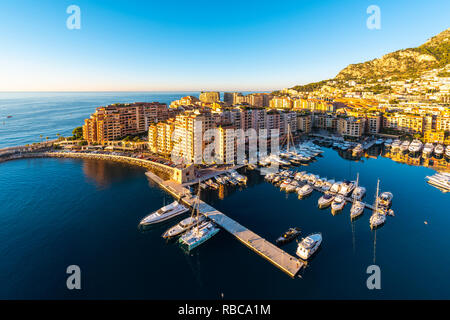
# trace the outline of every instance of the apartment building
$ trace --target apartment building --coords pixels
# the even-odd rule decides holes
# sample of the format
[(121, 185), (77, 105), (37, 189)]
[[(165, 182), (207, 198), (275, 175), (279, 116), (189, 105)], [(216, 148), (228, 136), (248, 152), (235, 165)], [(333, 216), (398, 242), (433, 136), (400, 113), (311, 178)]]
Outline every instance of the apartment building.
[(208, 92), (201, 92), (200, 96), (199, 97), (200, 101), (204, 103), (213, 103), (219, 101), (220, 101), (220, 92), (210, 91), (206, 91)]
[(390, 128), (409, 133), (413, 134), (416, 133), (423, 133), (424, 129), (424, 117), (420, 115), (395, 113), (395, 114), (389, 113), (383, 115), (383, 127)]
[(293, 101), (290, 97), (284, 96), (280, 96), (282, 97), (275, 97), (271, 99), (269, 104), (270, 108), (277, 109), (291, 109), (293, 106)]
[(192, 163), (201, 164), (203, 161), (203, 153), (205, 145), (210, 142), (203, 139), (206, 130), (211, 129), (216, 127), (214, 119), (210, 111), (204, 111), (196, 110), (192, 111), (186, 112), (177, 116), (174, 122), (175, 126), (174, 131), (173, 151), (172, 154), (179, 158), (183, 163)]
[(297, 116), (297, 129), (301, 131), (302, 132), (307, 133), (311, 132), (312, 128), (312, 118), (311, 114), (304, 114), (298, 113)]
[(365, 115), (366, 123), (366, 132), (370, 134), (377, 134), (380, 132), (382, 124), (382, 118), (381, 114), (377, 113), (372, 113), (374, 114), (367, 114)]
[(175, 126), (175, 119), (168, 119), (167, 121), (159, 122), (150, 126), (148, 130), (148, 147), (152, 152), (167, 156), (171, 154), (173, 147), (173, 137)]
[(217, 142), (215, 158), (217, 163), (226, 164), (231, 164), (235, 163), (236, 155), (236, 150), (235, 127), (232, 123), (226, 123), (222, 124), (217, 124), (217, 137), (218, 141)]
[(122, 138), (128, 135), (133, 135), (146, 132), (150, 124), (167, 119), (169, 115), (167, 105), (158, 102), (146, 103), (139, 102), (131, 104), (115, 104), (104, 107), (97, 108), (90, 118), (85, 120), (83, 127), (83, 138), (89, 143), (104, 143)]
[(363, 134), (365, 130), (366, 119), (364, 118), (344, 117), (340, 117), (337, 121), (337, 132), (343, 136), (352, 137), (361, 137)]

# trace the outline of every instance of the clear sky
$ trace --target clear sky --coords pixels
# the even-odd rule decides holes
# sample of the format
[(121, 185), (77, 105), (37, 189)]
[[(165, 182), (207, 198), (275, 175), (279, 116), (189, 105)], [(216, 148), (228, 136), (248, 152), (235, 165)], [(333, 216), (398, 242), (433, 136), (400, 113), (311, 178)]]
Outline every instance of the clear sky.
[[(0, 91), (119, 91), (203, 90), (272, 90), (334, 77), (346, 65), (372, 59), (394, 50), (420, 45), (428, 38), (450, 27), (450, 1), (446, 0), (404, 0), (306, 1), (299, 0), (291, 1), (242, 1), (228, 0), (171, 1), (57, 0), (0, 0)], [(367, 7), (374, 4), (381, 8), (381, 30), (370, 30), (366, 27)], [(81, 30), (68, 30), (66, 8), (73, 3), (81, 8)]]

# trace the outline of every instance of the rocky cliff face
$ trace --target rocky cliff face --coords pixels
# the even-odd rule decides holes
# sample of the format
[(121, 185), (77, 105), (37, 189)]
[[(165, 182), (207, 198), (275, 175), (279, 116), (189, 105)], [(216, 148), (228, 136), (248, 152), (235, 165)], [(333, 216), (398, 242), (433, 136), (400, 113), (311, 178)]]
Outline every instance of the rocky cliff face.
[(336, 79), (359, 79), (364, 78), (369, 79), (390, 77), (388, 76), (404, 78), (418, 76), (421, 72), (446, 65), (450, 62), (450, 28), (433, 37), (419, 47), (400, 50), (387, 54), (380, 58), (357, 64), (352, 64), (343, 69), (336, 77)]

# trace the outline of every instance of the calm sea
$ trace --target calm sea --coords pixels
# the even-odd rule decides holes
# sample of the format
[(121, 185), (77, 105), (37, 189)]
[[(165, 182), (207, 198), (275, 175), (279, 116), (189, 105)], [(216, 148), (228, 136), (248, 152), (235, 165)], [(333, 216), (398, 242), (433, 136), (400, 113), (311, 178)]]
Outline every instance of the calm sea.
[[(352, 223), (349, 218), (349, 203), (341, 213), (333, 216), (329, 209), (317, 209), (318, 192), (314, 192), (310, 197), (300, 201), (293, 193), (288, 195), (262, 179), (257, 172), (247, 172), (250, 181), (247, 187), (205, 192), (202, 196), (207, 202), (266, 239), (273, 241), (289, 227), (299, 226), (304, 234), (321, 231), (324, 239), (321, 249), (302, 273), (302, 278), (292, 279), (243, 245), (223, 230), (189, 255), (175, 243), (167, 243), (160, 236), (172, 223), (142, 233), (136, 226), (142, 217), (172, 200), (169, 196), (149, 183), (142, 169), (104, 161), (61, 159), (18, 160), (0, 164), (0, 299), (22, 298), (55, 299), (84, 298), (221, 299), (258, 298), (268, 299), (357, 298), (365, 299), (416, 298), (450, 299), (450, 276), (447, 269), (450, 262), (450, 236), (449, 195), (425, 183), (425, 176), (434, 173), (432, 169), (398, 163), (383, 157), (364, 159), (358, 162), (343, 159), (335, 150), (324, 148), (325, 152), (317, 161), (300, 169), (338, 180), (355, 178), (359, 171), (361, 184), (367, 188), (366, 202), (373, 202), (377, 178), (381, 178), (381, 189), (394, 193), (393, 207), (396, 217), (388, 217), (386, 224), (375, 232), (369, 229), (369, 211)], [(0, 129), (0, 145), (4, 146), (38, 141), (40, 132), (48, 136), (50, 132), (67, 134), (99, 105), (115, 102), (150, 101), (169, 101), (188, 93), (142, 93), (137, 94), (89, 93), (71, 94), (15, 95), (0, 98), (1, 118), (6, 114), (14, 115)], [(82, 290), (69, 291), (66, 287), (66, 268), (70, 265), (80, 265), (82, 276)], [(368, 290), (366, 267), (377, 264), (381, 271), (381, 290)], [(295, 255), (296, 243), (285, 246), (286, 251)]]

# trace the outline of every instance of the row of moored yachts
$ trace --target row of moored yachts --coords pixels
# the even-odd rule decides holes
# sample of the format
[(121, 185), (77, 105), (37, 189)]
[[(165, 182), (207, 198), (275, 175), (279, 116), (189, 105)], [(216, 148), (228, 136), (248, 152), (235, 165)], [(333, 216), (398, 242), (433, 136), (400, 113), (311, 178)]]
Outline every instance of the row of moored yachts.
[[(363, 212), (365, 207), (365, 203), (361, 201), (366, 192), (366, 188), (358, 185), (359, 176), (355, 182), (346, 180), (337, 182), (332, 179), (323, 178), (312, 173), (303, 172), (294, 172), (290, 170), (285, 170), (278, 173), (270, 173), (265, 176), (265, 180), (272, 183), (287, 192), (296, 192), (301, 199), (309, 195), (315, 190), (325, 193), (318, 199), (318, 204), (319, 208), (325, 208), (330, 206), (333, 213), (341, 211), (344, 207), (349, 197), (351, 197), (352, 203), (350, 214), (352, 219), (360, 216)], [(393, 196), (391, 192), (384, 192), (378, 197), (378, 186), (377, 191), (375, 209), (370, 221), (371, 227), (376, 227), (384, 223), (387, 214), (393, 215), (393, 210), (390, 208)]]
[(220, 185), (243, 185), (247, 183), (247, 177), (238, 173), (237, 171), (233, 170), (232, 171), (216, 176), (212, 178), (199, 183), (199, 185), (201, 189), (208, 189), (208, 188), (216, 190), (219, 189)]
[(393, 141), (392, 144), (385, 144), (386, 147), (390, 147), (393, 151), (398, 150), (405, 152), (417, 153), (422, 152), (422, 156), (428, 157), (433, 154), (439, 157), (445, 154), (446, 157), (450, 158), (450, 146), (445, 147), (440, 144), (435, 145), (429, 142), (424, 144), (419, 140), (416, 139), (411, 142), (407, 140), (403, 141), (397, 140)]
[(300, 144), (292, 150), (285, 150), (278, 154), (272, 154), (268, 156), (263, 158), (259, 161), (259, 165), (261, 166), (278, 165), (282, 167), (286, 167), (299, 165), (307, 163), (314, 159), (324, 151), (317, 146), (311, 142), (310, 142)]
[[(165, 239), (171, 239), (179, 237), (178, 242), (189, 251), (195, 248), (209, 239), (219, 232), (220, 229), (211, 221), (199, 213), (198, 206), (196, 210), (195, 205), (191, 215), (165, 231), (162, 236)], [(188, 208), (176, 201), (163, 207), (147, 216), (141, 220), (139, 226), (143, 228), (164, 222), (179, 216), (189, 211)]]

